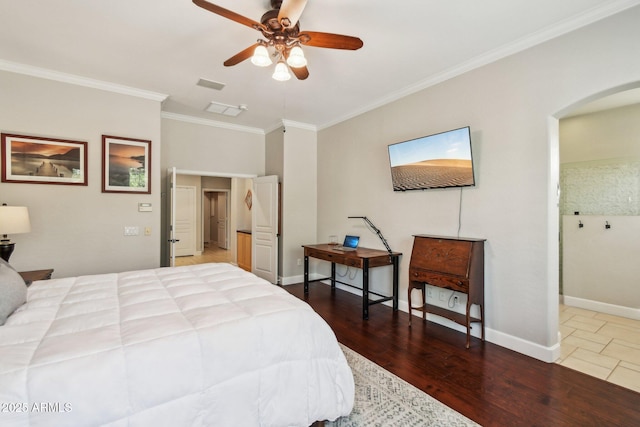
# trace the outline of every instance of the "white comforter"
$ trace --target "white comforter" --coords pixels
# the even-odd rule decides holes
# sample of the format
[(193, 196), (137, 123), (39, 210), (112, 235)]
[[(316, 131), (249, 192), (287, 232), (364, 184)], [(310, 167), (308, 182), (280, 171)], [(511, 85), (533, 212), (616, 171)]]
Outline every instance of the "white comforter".
[(309, 306), (280, 288), (229, 264), (206, 264), (186, 267), (166, 268), (35, 282), (29, 289), (27, 303), (12, 314), (0, 332), (0, 426), (7, 426), (237, 426), (307, 426), (318, 420), (333, 419), (351, 412), (354, 396), (353, 377), (331, 329)]

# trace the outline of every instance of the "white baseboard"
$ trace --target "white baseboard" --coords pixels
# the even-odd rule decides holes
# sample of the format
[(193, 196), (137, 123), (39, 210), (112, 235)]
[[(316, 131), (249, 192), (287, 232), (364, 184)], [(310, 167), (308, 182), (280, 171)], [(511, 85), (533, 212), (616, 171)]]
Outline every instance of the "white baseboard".
[(303, 282), (304, 280), (304, 276), (291, 276), (287, 277), (280, 277), (280, 283), (282, 286), (291, 285)]
[(575, 307), (607, 314), (639, 320), (640, 320), (640, 309), (633, 308), (610, 304), (602, 302), (573, 297), (564, 295), (562, 298), (563, 303), (568, 306)]
[(560, 340), (552, 346), (546, 347), (539, 344), (487, 328), (486, 329), (486, 340), (495, 344), (547, 363), (554, 363), (561, 355)]
[[(509, 349), (533, 358), (549, 363), (555, 362), (561, 356), (560, 347), (560, 338), (558, 334), (558, 342), (549, 348), (535, 343), (485, 327), (485, 340), (492, 343)], [(466, 329), (465, 327), (447, 319), (428, 313), (427, 320), (432, 322), (466, 334)], [(289, 285), (299, 283), (304, 280), (304, 276), (294, 276), (283, 279), (283, 285)], [(361, 295), (361, 291), (355, 288), (336, 283), (336, 288), (340, 289), (359, 296)], [(481, 338), (481, 332), (479, 327), (474, 325), (471, 331), (471, 335), (478, 338)], [(399, 299), (399, 310), (408, 313), (408, 303)], [(414, 310), (412, 314), (421, 319), (423, 313)], [(314, 276), (310, 275), (310, 281), (317, 280), (323, 276)], [(382, 304), (392, 307), (392, 301), (387, 301)], [(323, 284), (330, 286), (329, 281), (322, 281)]]
[[(297, 275), (299, 276), (295, 276), (281, 277), (280, 280), (281, 285), (285, 286), (290, 285), (301, 283), (304, 281), (304, 275)], [(316, 273), (310, 273), (309, 276), (309, 280), (312, 281), (316, 281), (323, 277), (327, 277)]]
[[(549, 363), (553, 362), (561, 356), (559, 340), (557, 344), (551, 347), (545, 347), (535, 343), (491, 329), (485, 325), (485, 340), (499, 346), (504, 347), (533, 358)], [(466, 327), (450, 320), (427, 312), (427, 320), (440, 325), (457, 331), (466, 334)], [(472, 324), (471, 335), (477, 338), (481, 338), (481, 331), (478, 323)], [(399, 301), (399, 309), (408, 313), (408, 303), (403, 301)], [(422, 312), (414, 310), (412, 314), (422, 319)]]

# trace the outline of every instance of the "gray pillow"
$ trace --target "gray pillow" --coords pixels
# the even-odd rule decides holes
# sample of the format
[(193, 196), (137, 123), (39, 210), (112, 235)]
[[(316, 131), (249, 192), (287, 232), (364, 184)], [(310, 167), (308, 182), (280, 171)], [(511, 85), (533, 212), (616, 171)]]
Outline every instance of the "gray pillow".
[(4, 324), (9, 315), (13, 313), (16, 309), (26, 302), (27, 288), (25, 283), (20, 274), (13, 269), (7, 262), (0, 258), (0, 326)]

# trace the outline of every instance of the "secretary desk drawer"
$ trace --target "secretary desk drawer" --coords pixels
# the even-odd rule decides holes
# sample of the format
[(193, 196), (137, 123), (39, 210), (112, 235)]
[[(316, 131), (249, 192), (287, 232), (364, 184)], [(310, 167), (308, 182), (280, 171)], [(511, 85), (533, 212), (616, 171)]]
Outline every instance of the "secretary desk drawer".
[(469, 292), (469, 282), (467, 279), (456, 276), (451, 276), (440, 273), (411, 268), (409, 274), (409, 280), (411, 281), (425, 283), (434, 286), (451, 289), (458, 292), (467, 293)]
[(305, 248), (305, 256), (314, 258), (339, 264), (353, 267), (362, 268), (361, 262), (360, 258), (352, 257), (342, 253), (336, 253), (324, 251), (318, 251), (311, 248)]

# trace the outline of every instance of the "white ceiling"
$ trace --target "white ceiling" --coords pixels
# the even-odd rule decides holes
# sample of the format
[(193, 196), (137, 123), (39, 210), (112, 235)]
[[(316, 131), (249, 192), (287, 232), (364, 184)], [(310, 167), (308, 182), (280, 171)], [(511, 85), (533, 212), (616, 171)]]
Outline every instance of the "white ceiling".
[[(167, 96), (162, 111), (266, 130), (273, 129), (286, 120), (323, 128), (464, 72), (639, 4), (640, 0), (448, 0), (309, 0), (300, 20), (301, 29), (357, 36), (363, 40), (364, 47), (356, 51), (304, 47), (310, 75), (306, 81), (277, 82), (271, 78), (273, 68), (259, 68), (246, 61), (232, 67), (222, 66), (225, 60), (256, 42), (260, 35), (257, 31), (209, 12), (193, 4), (190, 0), (0, 0), (0, 69), (14, 71), (127, 92), (129, 88)], [(210, 0), (216, 4), (257, 21), (269, 7), (269, 0)], [(204, 111), (211, 101), (232, 105), (246, 105), (248, 109), (234, 118)], [(221, 91), (195, 85), (201, 77), (225, 84)]]

